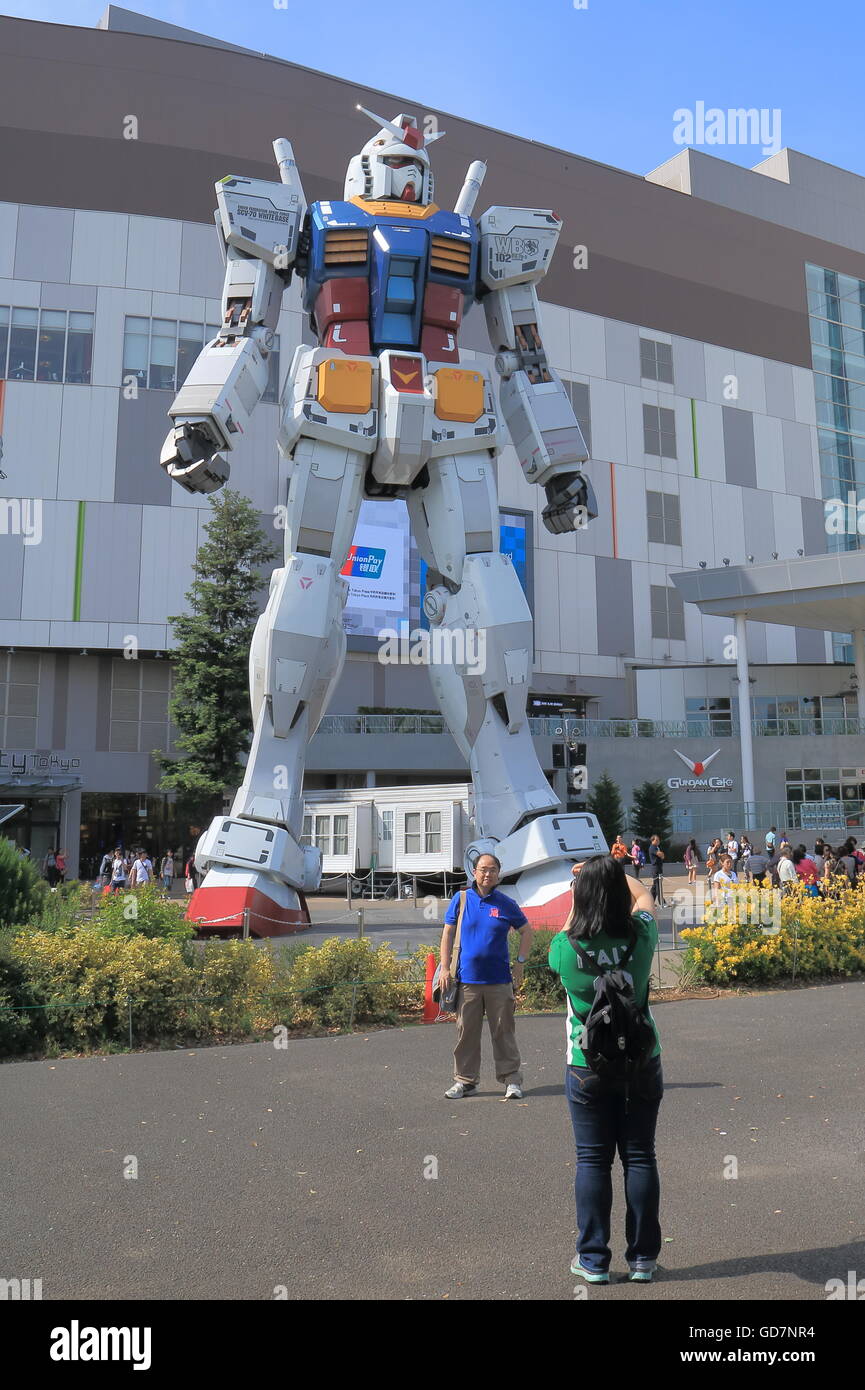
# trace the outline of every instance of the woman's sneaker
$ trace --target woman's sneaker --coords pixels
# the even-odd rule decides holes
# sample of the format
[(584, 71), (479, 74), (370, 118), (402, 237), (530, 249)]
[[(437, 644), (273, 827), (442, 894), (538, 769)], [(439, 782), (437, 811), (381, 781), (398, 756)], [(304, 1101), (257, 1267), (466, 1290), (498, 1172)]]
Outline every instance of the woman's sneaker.
[(656, 1263), (652, 1263), (643, 1265), (631, 1266), (627, 1279), (630, 1282), (653, 1282), (654, 1276), (658, 1267)]
[(592, 1271), (584, 1268), (581, 1264), (578, 1255), (571, 1264), (570, 1271), (572, 1275), (578, 1275), (590, 1283), (610, 1284), (609, 1272)]
[(461, 1099), (473, 1093), (477, 1088), (477, 1083), (473, 1084), (457, 1082), (445, 1092), (445, 1097), (449, 1099)]

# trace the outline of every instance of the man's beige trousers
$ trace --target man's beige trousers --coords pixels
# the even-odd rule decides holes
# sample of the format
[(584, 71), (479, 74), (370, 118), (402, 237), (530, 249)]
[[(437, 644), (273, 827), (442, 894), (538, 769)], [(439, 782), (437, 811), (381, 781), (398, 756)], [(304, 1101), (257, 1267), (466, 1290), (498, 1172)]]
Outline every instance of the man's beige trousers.
[(488, 1019), (498, 1082), (506, 1084), (522, 1085), (521, 1061), (515, 1034), (515, 1007), (513, 987), (511, 983), (491, 985), (460, 984), (457, 1019), (457, 1043), (454, 1053), (454, 1080), (475, 1086), (480, 1079), (482, 1023), (485, 1013)]

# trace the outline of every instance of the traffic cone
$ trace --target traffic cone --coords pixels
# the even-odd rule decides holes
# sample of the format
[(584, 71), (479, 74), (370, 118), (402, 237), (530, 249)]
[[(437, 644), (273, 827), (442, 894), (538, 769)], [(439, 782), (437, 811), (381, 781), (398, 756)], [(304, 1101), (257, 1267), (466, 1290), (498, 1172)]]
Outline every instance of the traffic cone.
[(434, 953), (429, 951), (426, 962), (426, 973), (424, 997), (423, 1023), (435, 1023), (440, 1015), (439, 1005), (433, 1001), (432, 992), (433, 979), (436, 967), (436, 958)]

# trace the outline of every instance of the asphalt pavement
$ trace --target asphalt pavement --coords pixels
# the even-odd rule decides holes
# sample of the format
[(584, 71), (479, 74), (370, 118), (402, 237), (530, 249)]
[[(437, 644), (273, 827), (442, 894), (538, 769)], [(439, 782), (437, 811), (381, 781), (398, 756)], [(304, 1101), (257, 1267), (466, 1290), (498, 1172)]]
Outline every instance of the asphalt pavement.
[[(573, 1139), (563, 1091), (564, 1019), (538, 1015), (517, 1021), (528, 1087), (523, 1102), (503, 1102), (486, 1037), (481, 1091), (463, 1102), (448, 1102), (454, 1026), (441, 1024), (326, 1038), (66, 1060), (8, 1063), (0, 1068), (3, 1276), (42, 1279), (44, 1299), (271, 1299), (284, 1289), (290, 1299), (459, 1300), (573, 1300), (576, 1281), (567, 1271), (574, 1250)], [(825, 1300), (827, 1280), (865, 1274), (862, 1011), (865, 983), (846, 983), (800, 990), (657, 1005), (666, 1085), (658, 1132), (663, 1228), (662, 1275), (654, 1285), (590, 1286), (588, 1301)], [(614, 1178), (613, 1270), (624, 1271), (622, 1183)]]

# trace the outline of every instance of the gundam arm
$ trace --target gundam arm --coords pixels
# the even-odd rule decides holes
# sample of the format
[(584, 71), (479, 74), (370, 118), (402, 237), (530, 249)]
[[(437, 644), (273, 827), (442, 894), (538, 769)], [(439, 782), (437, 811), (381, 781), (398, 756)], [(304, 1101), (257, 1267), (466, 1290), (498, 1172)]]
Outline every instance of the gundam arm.
[(480, 279), (490, 341), (497, 354), (494, 364), (502, 379), (499, 392), (500, 405), (527, 480), (545, 487), (548, 504), (542, 515), (549, 531), (559, 534), (583, 527), (598, 514), (592, 486), (581, 470), (589, 456), (571, 404), (560, 379), (549, 364), (540, 334), (540, 308), (536, 286), (547, 270), (560, 233), (560, 221), (552, 212), (532, 209), (492, 207), (478, 220), (481, 237)]
[(230, 452), (245, 434), (251, 414), (267, 387), (268, 365), (284, 291), (295, 265), (306, 204), (289, 143), (281, 139), (273, 142), (282, 184), (229, 176), (216, 185), (218, 206), (215, 215), (225, 266), (220, 335), (203, 348), (168, 412), (173, 423), (159, 460), (170, 476), (190, 493), (211, 493), (226, 483), (230, 468), (220, 451)]

